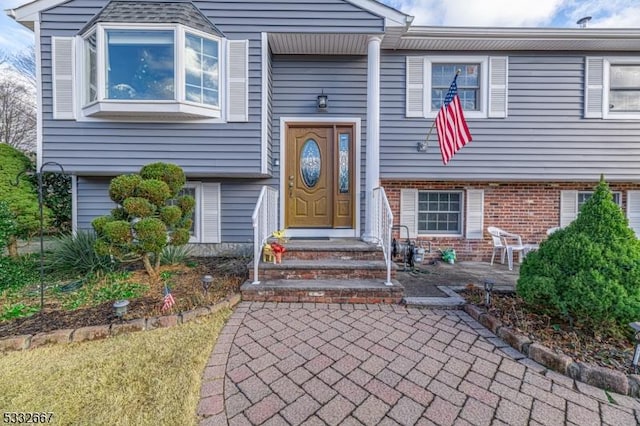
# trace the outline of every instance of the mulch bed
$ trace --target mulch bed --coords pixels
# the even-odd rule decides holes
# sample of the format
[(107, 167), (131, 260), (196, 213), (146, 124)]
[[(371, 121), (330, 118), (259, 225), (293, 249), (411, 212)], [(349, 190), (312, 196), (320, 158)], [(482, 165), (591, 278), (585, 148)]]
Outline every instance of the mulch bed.
[[(499, 294), (494, 293), (492, 299), (492, 306), (487, 310), (490, 314), (497, 318), (505, 325), (528, 337), (533, 341), (553, 349), (557, 352), (570, 356), (575, 361), (606, 367), (628, 374), (634, 373), (631, 363), (635, 344), (623, 337), (612, 336), (575, 324), (571, 324), (562, 318), (553, 318), (547, 315), (537, 313), (527, 308), (521, 298), (514, 294)], [(484, 307), (484, 291), (476, 288), (466, 290), (461, 294), (471, 303)]]
[[(138, 266), (131, 267), (133, 273), (129, 281), (149, 285), (149, 290), (139, 298), (130, 300), (127, 314), (121, 319), (115, 316), (112, 301), (89, 307), (84, 307), (73, 310), (65, 310), (58, 301), (45, 299), (44, 309), (33, 316), (0, 323), (0, 338), (13, 335), (33, 334), (61, 329), (73, 329), (83, 327), (115, 323), (125, 320), (153, 317), (161, 314), (164, 284), (161, 282), (151, 283), (145, 271)], [(202, 306), (207, 306), (223, 299), (230, 294), (238, 292), (241, 284), (248, 278), (245, 258), (197, 258), (197, 266), (191, 267), (182, 265), (162, 267), (162, 271), (172, 272), (168, 285), (177, 304), (166, 314), (180, 312)], [(214, 281), (206, 296), (203, 291), (201, 280), (204, 275), (213, 275)]]

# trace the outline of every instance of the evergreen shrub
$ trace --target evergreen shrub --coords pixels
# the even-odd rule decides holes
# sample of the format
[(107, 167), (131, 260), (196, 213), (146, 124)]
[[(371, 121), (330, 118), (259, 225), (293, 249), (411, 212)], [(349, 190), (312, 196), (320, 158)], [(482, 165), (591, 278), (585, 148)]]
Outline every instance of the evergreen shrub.
[(621, 209), (614, 201), (610, 190), (602, 177), (593, 195), (582, 207), (577, 218), (568, 226), (551, 234), (546, 241), (542, 242), (539, 249), (527, 255), (521, 268), (516, 290), (525, 302), (550, 315), (562, 316), (574, 322), (600, 330), (613, 326), (626, 327), (627, 323), (640, 320), (640, 244)]

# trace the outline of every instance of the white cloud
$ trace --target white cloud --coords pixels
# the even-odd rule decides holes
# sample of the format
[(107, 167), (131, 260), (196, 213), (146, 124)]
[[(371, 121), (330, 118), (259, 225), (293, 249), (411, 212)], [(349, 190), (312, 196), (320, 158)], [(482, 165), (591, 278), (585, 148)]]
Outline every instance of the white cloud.
[(34, 44), (34, 39), (33, 32), (16, 22), (5, 14), (4, 9), (10, 9), (25, 3), (25, 0), (2, 0), (0, 10), (0, 50), (11, 53), (15, 53)]
[(637, 1), (629, 0), (572, 0), (567, 6), (568, 11), (567, 16), (574, 21), (585, 16), (591, 16), (592, 20), (588, 25), (593, 27), (614, 28), (638, 28), (640, 25), (640, 6)]
[(576, 26), (576, 21), (583, 16), (592, 16), (591, 27), (640, 27), (640, 6), (636, 0), (446, 0), (381, 0), (385, 3), (415, 17), (414, 25), (475, 26), (506, 27), (543, 27), (554, 26), (571, 28)]
[(534, 2), (530, 0), (449, 0), (445, 2), (438, 0), (399, 0), (395, 2), (388, 1), (386, 2), (398, 7), (405, 12), (415, 16), (414, 25), (478, 26), (538, 26), (550, 21), (566, 0), (538, 0)]

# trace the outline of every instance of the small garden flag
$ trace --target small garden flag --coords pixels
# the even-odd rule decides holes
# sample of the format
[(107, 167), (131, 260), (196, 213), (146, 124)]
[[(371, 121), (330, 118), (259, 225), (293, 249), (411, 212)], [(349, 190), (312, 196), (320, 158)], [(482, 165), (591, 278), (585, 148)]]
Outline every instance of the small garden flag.
[(473, 139), (472, 138), (466, 123), (459, 97), (457, 93), (457, 79), (458, 75), (457, 72), (446, 95), (442, 106), (436, 117), (435, 123), (443, 162), (446, 165), (457, 151)]
[(164, 312), (171, 309), (175, 304), (175, 300), (170, 292), (169, 288), (165, 285), (164, 290), (164, 294), (163, 305), (161, 309), (163, 313)]

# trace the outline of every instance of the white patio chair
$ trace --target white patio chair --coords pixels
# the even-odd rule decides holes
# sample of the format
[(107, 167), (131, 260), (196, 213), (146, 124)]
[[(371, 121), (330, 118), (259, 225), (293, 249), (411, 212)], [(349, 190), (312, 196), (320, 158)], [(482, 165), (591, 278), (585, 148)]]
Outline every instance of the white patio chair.
[(548, 236), (561, 229), (561, 227), (553, 227), (546, 230), (547, 237)]
[(504, 263), (504, 257), (505, 251), (508, 262), (509, 270), (513, 270), (513, 253), (516, 252), (520, 253), (518, 257), (519, 263), (522, 263), (523, 257), (530, 251), (539, 249), (537, 244), (523, 244), (521, 236), (517, 234), (513, 234), (496, 227), (489, 227), (488, 231), (492, 236), (494, 247), (491, 264), (493, 264), (496, 249), (500, 249), (503, 250), (501, 261)]
[(493, 246), (492, 256), (490, 264), (493, 265), (495, 257), (496, 251), (501, 251), (501, 263), (504, 264), (505, 257), (506, 253), (506, 246), (501, 236), (502, 231), (498, 228), (494, 227), (488, 227), (487, 230), (490, 235), (491, 235)]

